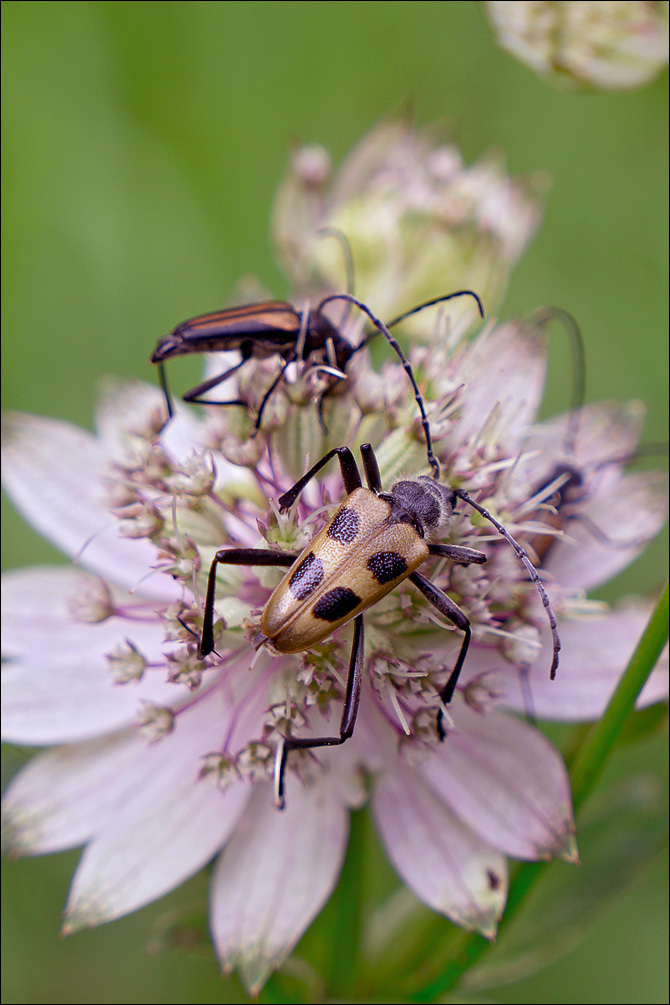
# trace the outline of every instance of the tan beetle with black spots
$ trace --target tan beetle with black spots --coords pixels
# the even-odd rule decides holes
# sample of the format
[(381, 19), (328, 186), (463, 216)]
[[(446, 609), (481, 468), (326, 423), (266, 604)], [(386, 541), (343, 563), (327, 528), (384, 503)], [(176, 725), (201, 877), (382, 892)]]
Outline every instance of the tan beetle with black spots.
[(378, 465), (371, 445), (363, 444), (361, 451), (368, 488), (363, 488), (358, 468), (349, 447), (332, 448), (278, 501), (281, 512), (290, 509), (309, 480), (334, 456), (338, 457), (347, 498), (328, 523), (300, 554), (262, 549), (223, 549), (217, 552), (210, 568), (199, 655), (204, 658), (214, 650), (213, 628), (217, 565), (291, 566), (265, 605), (255, 648), (266, 645), (280, 653), (298, 653), (308, 650), (353, 619), (354, 633), (339, 735), (323, 737), (286, 737), (279, 743), (275, 763), (275, 800), (280, 809), (284, 804), (284, 774), (289, 751), (342, 744), (353, 734), (360, 696), (364, 651), (363, 612), (408, 578), (435, 608), (463, 631), (464, 637), (456, 662), (440, 694), (436, 726), (439, 739), (444, 739), (442, 706), (451, 700), (472, 638), (469, 620), (452, 599), (416, 570), (430, 556), (439, 556), (461, 564), (484, 563), (487, 559), (483, 552), (454, 545), (426, 541), (449, 523), (457, 499), (462, 499), (490, 521), (513, 548), (526, 567), (546, 609), (552, 630), (554, 647), (551, 674), (555, 675), (560, 647), (555, 618), (545, 590), (525, 551), (493, 516), (461, 489), (453, 489), (428, 476), (396, 482), (387, 493), (383, 492)]

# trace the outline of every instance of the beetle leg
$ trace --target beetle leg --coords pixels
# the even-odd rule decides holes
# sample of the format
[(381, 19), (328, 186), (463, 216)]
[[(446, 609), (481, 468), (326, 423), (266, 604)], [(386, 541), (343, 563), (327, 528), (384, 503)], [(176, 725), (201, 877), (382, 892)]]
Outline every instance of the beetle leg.
[(227, 564), (253, 566), (275, 566), (290, 567), (298, 556), (298, 553), (285, 551), (280, 552), (261, 549), (230, 548), (218, 551), (215, 555), (210, 568), (204, 612), (202, 631), (198, 648), (198, 654), (199, 658), (209, 655), (214, 649), (213, 625), (214, 621), (214, 608), (216, 585), (216, 571), (219, 564)]
[(295, 357), (292, 353), (291, 356), (284, 364), (277, 375), (274, 379), (265, 393), (259, 407), (258, 413), (255, 422), (252, 437), (256, 436), (260, 428), (263, 413), (269, 399), (283, 377), (289, 365), (294, 361)]
[(174, 409), (168, 384), (167, 380), (167, 376), (164, 363), (162, 362), (158, 364), (159, 383), (164, 395), (168, 414), (167, 423), (172, 419), (174, 413)]
[(278, 500), (280, 511), (286, 511), (293, 505), (303, 489), (311, 479), (333, 456), (337, 455), (341, 470), (342, 477), (345, 489), (348, 494), (361, 487), (362, 483), (356, 462), (349, 448), (343, 447), (334, 448), (329, 451), (285, 493)]
[(199, 403), (209, 405), (217, 405), (246, 404), (238, 400), (220, 402), (207, 399), (202, 399), (201, 396), (224, 381), (241, 367), (246, 361), (245, 357), (232, 367), (220, 374), (208, 379), (187, 392), (183, 396), (183, 400), (190, 403)]
[[(439, 693), (439, 698), (444, 704), (448, 704), (452, 699), (458, 679), (466, 657), (471, 637), (470, 621), (467, 617), (451, 598), (420, 573), (414, 572), (409, 577), (410, 581), (418, 588), (435, 608), (464, 632), (464, 637), (458, 657), (446, 684)], [(440, 740), (445, 738), (442, 707), (438, 710), (437, 729)]]
[(302, 738), (286, 737), (280, 741), (275, 762), (275, 803), (280, 810), (285, 807), (285, 769), (289, 751), (296, 749), (310, 749), (318, 747), (340, 745), (353, 735), (357, 715), (361, 689), (364, 648), (364, 632), (363, 617), (360, 613), (354, 620), (354, 633), (343, 709), (340, 724), (339, 736), (329, 737), (306, 737)]
[(626, 538), (613, 538), (594, 523), (586, 514), (579, 513), (569, 517), (569, 518), (581, 524), (585, 529), (600, 544), (604, 547), (614, 549), (642, 548), (651, 542), (654, 538), (650, 536)]
[(487, 556), (482, 552), (477, 550), (459, 546), (447, 544), (428, 544), (429, 553), (432, 555), (450, 559), (452, 562), (460, 564), (483, 564), (487, 562)]
[(364, 470), (369, 489), (378, 495), (382, 490), (382, 485), (380, 472), (374, 451), (369, 442), (361, 445), (360, 449), (363, 461)]

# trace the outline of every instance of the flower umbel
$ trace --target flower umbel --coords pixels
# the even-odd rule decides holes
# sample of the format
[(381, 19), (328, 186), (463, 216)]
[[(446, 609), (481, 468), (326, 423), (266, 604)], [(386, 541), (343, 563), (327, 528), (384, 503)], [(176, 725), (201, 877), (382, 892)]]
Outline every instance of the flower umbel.
[[(534, 236), (543, 214), (541, 195), (550, 182), (540, 171), (528, 177), (509, 178), (499, 155), (492, 153), (471, 166), (465, 166), (461, 152), (442, 127), (415, 128), (407, 118), (388, 118), (371, 130), (350, 154), (333, 178), (328, 152), (316, 145), (295, 150), (288, 173), (279, 190), (274, 207), (274, 237), (280, 263), (296, 290), (341, 291), (349, 286), (346, 250), (333, 238), (344, 234), (351, 252), (356, 294), (386, 320), (417, 304), (445, 293), (445, 276), (452, 291), (465, 287), (476, 290), (490, 312), (500, 303), (511, 271)], [(412, 318), (406, 330), (423, 341), (435, 333), (435, 314), (425, 313)], [(464, 316), (472, 322), (476, 316), (472, 303), (451, 304), (448, 314), (453, 323)]]
[(543, 0), (531, 2), (504, 2), (490, 0), (485, 5), (501, 46), (539, 74), (569, 87), (621, 90), (638, 87), (652, 80), (668, 64), (668, 3), (642, 0), (570, 0), (560, 3)]
[[(85, 845), (66, 908), (66, 932), (112, 920), (158, 898), (215, 858), (211, 887), (211, 930), (223, 970), (238, 969), (252, 994), (284, 960), (335, 887), (347, 844), (350, 809), (369, 801), (376, 825), (398, 875), (424, 902), (464, 927), (493, 938), (507, 895), (507, 856), (532, 860), (577, 857), (567, 775), (559, 754), (538, 729), (513, 713), (573, 721), (599, 716), (646, 620), (642, 605), (628, 604), (613, 613), (584, 594), (630, 562), (666, 519), (666, 483), (654, 473), (624, 473), (641, 431), (640, 407), (602, 404), (535, 426), (547, 361), (544, 329), (538, 324), (488, 324), (474, 341), (464, 339), (470, 319), (447, 319), (438, 330), (432, 318), (433, 346), (412, 351), (444, 483), (478, 499), (533, 555), (559, 619), (563, 655), (558, 680), (550, 683), (551, 637), (537, 593), (509, 544), (475, 510), (459, 504), (437, 540), (486, 553), (487, 564), (456, 564), (433, 555), (422, 570), (468, 617), (473, 639), (455, 694), (446, 710), (439, 701), (464, 637), (406, 580), (366, 611), (361, 700), (354, 736), (341, 746), (289, 751), (286, 810), (275, 809), (271, 785), (276, 751), (284, 738), (336, 736), (348, 673), (352, 626), (346, 625), (303, 653), (254, 652), (262, 611), (283, 574), (280, 568), (219, 564), (215, 580), (212, 654), (199, 655), (203, 600), (213, 556), (221, 547), (299, 553), (327, 522), (343, 491), (335, 464), (322, 468), (286, 514), (276, 502), (313, 463), (334, 447), (373, 444), (384, 486), (428, 472), (424, 435), (406, 373), (396, 361), (375, 374), (364, 352), (334, 393), (319, 401), (308, 362), (270, 398), (259, 434), (252, 437), (258, 395), (277, 372), (277, 359), (255, 361), (236, 375), (247, 409), (207, 409), (202, 418), (181, 409), (164, 429), (160, 392), (140, 383), (108, 383), (100, 400), (96, 436), (55, 420), (9, 414), (3, 426), (5, 488), (23, 514), (90, 574), (61, 567), (21, 570), (5, 576), (3, 730), (9, 742), (51, 747), (24, 767), (5, 794), (6, 844), (17, 853), (38, 854)], [(667, 696), (667, 668), (659, 666), (640, 698), (644, 705)], [(320, 162), (315, 154), (309, 176), (319, 182)], [(436, 725), (440, 713), (446, 738), (441, 742)]]
[[(113, 919), (161, 895), (220, 853), (212, 882), (212, 930), (224, 970), (238, 965), (251, 991), (283, 960), (333, 888), (346, 847), (348, 809), (371, 795), (372, 810), (392, 862), (405, 881), (424, 901), (462, 925), (492, 936), (506, 898), (506, 856), (575, 858), (569, 789), (560, 756), (536, 729), (503, 711), (507, 706), (563, 719), (591, 718), (601, 711), (644, 621), (644, 611), (629, 606), (612, 615), (580, 593), (627, 563), (664, 520), (664, 488), (654, 476), (624, 475), (621, 460), (638, 440), (640, 410), (609, 405), (585, 408), (572, 462), (584, 475), (584, 490), (572, 507), (569, 531), (551, 528), (553, 470), (564, 458), (566, 419), (528, 430), (542, 392), (545, 347), (541, 331), (510, 323), (459, 346), (432, 374), (434, 430), (445, 479), (476, 492), (530, 548), (542, 545), (552, 601), (559, 612), (563, 654), (559, 680), (548, 683), (548, 631), (532, 587), (511, 550), (469, 511), (455, 513), (444, 539), (487, 551), (487, 566), (435, 565), (429, 575), (469, 614), (475, 639), (449, 713), (447, 740), (440, 744), (434, 727), (437, 696), (461, 642), (407, 583), (368, 611), (363, 692), (356, 733), (342, 748), (292, 752), (288, 768), (288, 806), (283, 814), (274, 809), (269, 778), (279, 735), (331, 735), (340, 714), (348, 657), (346, 628), (303, 655), (261, 655), (248, 673), (259, 613), (280, 575), (275, 569), (223, 566), (217, 584), (216, 656), (201, 662), (195, 653), (205, 572), (217, 545), (300, 549), (341, 494), (338, 472), (328, 470), (304, 491), (298, 517), (277, 515), (270, 502), (293, 482), (277, 444), (310, 424), (317, 456), (329, 443), (311, 406), (292, 406), (287, 428), (264, 436), (267, 452), (254, 467), (234, 467), (212, 444), (226, 420), (180, 414), (159, 436), (135, 432), (159, 402), (158, 392), (137, 384), (109, 387), (101, 402), (98, 437), (50, 420), (11, 415), (5, 425), (6, 487), (25, 514), (108, 585), (92, 580), (97, 618), (81, 613), (81, 573), (63, 569), (24, 570), (5, 577), (4, 646), (12, 662), (5, 675), (5, 737), (13, 742), (55, 745), (22, 770), (6, 795), (5, 816), (11, 848), (31, 855), (86, 843), (67, 906), (67, 931)], [(333, 406), (357, 416), (352, 443), (374, 438), (384, 483), (427, 467), (412, 396), (397, 394), (386, 413), (364, 415), (355, 397), (373, 375), (365, 372)], [(123, 536), (128, 506), (148, 506), (162, 518), (142, 524), (145, 535)], [(606, 534), (631, 539), (628, 547), (611, 548), (578, 519), (583, 514)], [(659, 669), (642, 696), (646, 703), (664, 696), (668, 682)], [(403, 369), (390, 363), (385, 378), (404, 383)], [(215, 472), (210, 489), (199, 475), (193, 492), (193, 472)], [(119, 490), (133, 501), (116, 506)]]

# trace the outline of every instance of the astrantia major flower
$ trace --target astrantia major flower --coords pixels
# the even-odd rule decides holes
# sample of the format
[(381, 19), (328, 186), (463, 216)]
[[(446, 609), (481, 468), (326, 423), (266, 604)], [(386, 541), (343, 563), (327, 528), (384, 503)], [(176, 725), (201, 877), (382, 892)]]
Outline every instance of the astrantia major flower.
[[(206, 574), (218, 547), (301, 549), (316, 532), (342, 494), (339, 472), (328, 467), (306, 488), (294, 512), (280, 516), (273, 501), (332, 445), (374, 443), (384, 485), (427, 470), (421, 427), (403, 368), (392, 362), (376, 377), (364, 361), (320, 410), (297, 381), (279, 393), (260, 435), (250, 440), (254, 418), (243, 410), (209, 410), (202, 419), (181, 411), (162, 432), (159, 393), (142, 385), (110, 385), (101, 401), (97, 436), (51, 420), (13, 414), (5, 420), (4, 463), (6, 489), (27, 518), (79, 563), (80, 569), (29, 569), (6, 576), (3, 635), (5, 648), (4, 735), (10, 742), (51, 747), (23, 768), (6, 793), (4, 813), (10, 849), (32, 855), (85, 844), (66, 909), (66, 931), (112, 920), (162, 895), (213, 859), (210, 928), (224, 971), (237, 966), (252, 993), (280, 965), (333, 890), (346, 851), (349, 810), (368, 800), (395, 870), (422, 900), (460, 925), (493, 936), (507, 896), (507, 857), (576, 859), (568, 780), (559, 754), (537, 729), (507, 709), (574, 721), (600, 714), (641, 631), (645, 611), (631, 605), (613, 614), (583, 594), (631, 560), (665, 520), (665, 490), (654, 475), (625, 476), (622, 465), (639, 436), (639, 410), (612, 405), (585, 408), (568, 450), (565, 419), (533, 427), (544, 379), (545, 344), (537, 327), (512, 323), (486, 329), (475, 341), (437, 340), (443, 348), (415, 353), (444, 480), (473, 494), (542, 558), (563, 644), (559, 678), (549, 683), (549, 631), (534, 588), (510, 547), (476, 514), (460, 505), (441, 540), (487, 551), (484, 567), (433, 563), (426, 573), (462, 607), (472, 623), (473, 641), (440, 743), (435, 726), (439, 692), (459, 650), (460, 638), (407, 582), (367, 612), (364, 686), (355, 734), (342, 747), (290, 752), (285, 811), (275, 809), (272, 794), (273, 759), (280, 736), (331, 736), (339, 724), (351, 639), (350, 625), (304, 654), (274, 656), (262, 650), (249, 673), (260, 612), (281, 574), (274, 569), (220, 566), (216, 598), (216, 655), (200, 660), (197, 647)], [(551, 524), (562, 476), (553, 476), (569, 460), (583, 478), (564, 526)], [(640, 698), (645, 704), (667, 695), (667, 673), (659, 667)]]
[(668, 63), (668, 3), (642, 0), (586, 0), (515, 2), (489, 0), (485, 6), (501, 46), (539, 74), (571, 87), (623, 90), (640, 86), (655, 78)]
[[(386, 320), (425, 300), (465, 287), (476, 290), (491, 312), (503, 297), (511, 271), (532, 239), (543, 214), (540, 193), (548, 187), (548, 177), (540, 172), (528, 177), (509, 178), (499, 155), (491, 154), (467, 167), (457, 146), (439, 126), (416, 128), (405, 118), (389, 118), (370, 130), (331, 178), (330, 157), (322, 147), (308, 146), (295, 150), (288, 173), (277, 194), (274, 211), (274, 238), (280, 263), (295, 288), (342, 291), (348, 284), (346, 250), (333, 237), (344, 234), (350, 249), (357, 295)], [(406, 330), (421, 339), (433, 334), (434, 316), (420, 313), (411, 319)], [(452, 320), (477, 317), (471, 301), (451, 305), (449, 315)]]

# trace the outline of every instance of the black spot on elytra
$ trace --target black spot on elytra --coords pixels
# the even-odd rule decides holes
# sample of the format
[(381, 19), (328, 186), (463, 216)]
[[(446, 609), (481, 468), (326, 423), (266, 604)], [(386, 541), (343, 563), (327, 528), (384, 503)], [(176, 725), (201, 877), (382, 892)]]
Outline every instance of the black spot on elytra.
[(380, 552), (371, 556), (366, 563), (368, 568), (372, 573), (376, 580), (381, 584), (387, 583), (397, 578), (405, 573), (407, 569), (407, 563), (403, 557), (397, 553), (393, 552)]
[(336, 514), (328, 528), (327, 533), (328, 537), (341, 544), (347, 544), (354, 540), (358, 534), (360, 523), (359, 517), (355, 510), (345, 506)]
[(309, 596), (320, 584), (324, 576), (324, 569), (322, 561), (310, 552), (297, 568), (291, 576), (289, 582), (289, 588), (296, 599), (302, 600)]
[(361, 602), (361, 598), (350, 589), (345, 587), (337, 587), (327, 592), (316, 602), (313, 608), (313, 613), (315, 617), (332, 623), (344, 617), (357, 607)]

